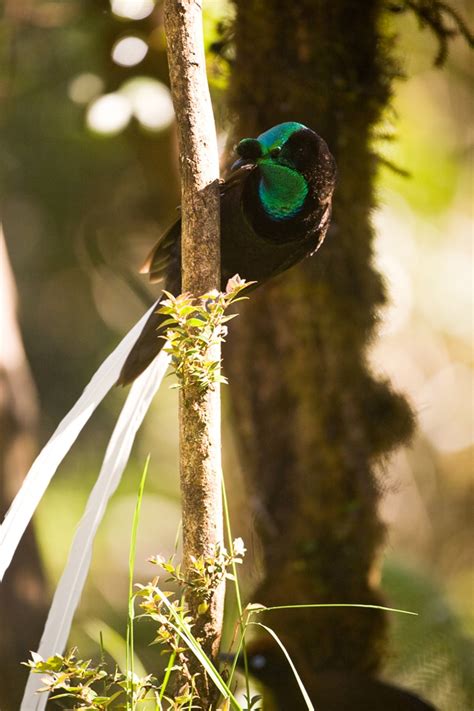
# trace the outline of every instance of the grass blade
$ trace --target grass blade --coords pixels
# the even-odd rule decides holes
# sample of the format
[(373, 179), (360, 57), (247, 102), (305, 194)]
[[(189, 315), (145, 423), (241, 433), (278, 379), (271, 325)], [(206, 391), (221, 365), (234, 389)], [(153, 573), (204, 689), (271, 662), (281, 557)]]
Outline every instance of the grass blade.
[(197, 641), (194, 637), (188, 625), (182, 621), (170, 602), (157, 586), (155, 590), (158, 595), (169, 611), (174, 619), (176, 624), (169, 621), (170, 626), (182, 639), (197, 658), (208, 674), (210, 678), (225, 698), (229, 699), (235, 711), (243, 711), (240, 705), (225, 682), (224, 682), (219, 673), (210, 660), (206, 655)]
[(238, 648), (234, 661), (231, 667), (229, 678), (229, 684), (231, 683), (234, 675), (237, 664), (238, 655), (242, 652), (244, 664), (244, 670), (247, 700), (250, 704), (250, 688), (248, 662), (245, 639), (245, 623), (243, 617), (243, 609), (239, 583), (237, 569), (234, 559), (233, 537), (231, 527), (228, 503), (224, 477), (222, 477), (222, 489), (224, 516), (228, 543), (232, 557), (232, 573), (234, 577), (234, 583), (238, 613), (239, 617), (240, 637)]
[(129, 556), (129, 581), (128, 612), (126, 642), (126, 654), (127, 664), (126, 668), (127, 676), (130, 685), (128, 690), (129, 696), (127, 700), (127, 707), (134, 711), (135, 705), (133, 697), (134, 661), (134, 596), (133, 592), (137, 534), (144, 489), (150, 461), (150, 455), (148, 455), (141, 477), (134, 513), (132, 524), (131, 538)]
[(308, 711), (315, 711), (315, 709), (300, 677), (292, 661), (290, 656), (282, 642), (273, 630), (262, 623), (253, 622), (248, 624), (250, 624), (258, 626), (264, 629), (269, 634), (270, 634), (282, 650), (295, 677), (307, 707)]
[(371, 604), (347, 603), (333, 603), (313, 604), (300, 604), (276, 606), (271, 607), (259, 606), (252, 611), (256, 613), (288, 609), (313, 608), (327, 608), (348, 607), (372, 609), (389, 612), (418, 616), (417, 612)]
[[(102, 652), (102, 657), (105, 652), (110, 655), (120, 670), (125, 674), (128, 668), (127, 651), (127, 643), (125, 638), (118, 632), (101, 619), (90, 619), (83, 625), (83, 629), (90, 639), (99, 644)], [(141, 677), (146, 676), (146, 670), (140, 659), (134, 654), (134, 664), (136, 673)]]

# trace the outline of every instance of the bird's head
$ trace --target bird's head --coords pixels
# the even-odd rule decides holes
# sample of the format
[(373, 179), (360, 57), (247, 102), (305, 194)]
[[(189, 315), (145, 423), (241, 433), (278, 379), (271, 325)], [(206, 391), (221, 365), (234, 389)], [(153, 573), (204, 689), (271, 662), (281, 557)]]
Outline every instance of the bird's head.
[(262, 133), (256, 138), (244, 138), (237, 145), (235, 149), (240, 158), (232, 165), (232, 171), (246, 164), (258, 165), (262, 170), (275, 166), (283, 166), (301, 173), (305, 173), (312, 167), (320, 138), (315, 132), (298, 122), (286, 122), (275, 126)]
[(236, 150), (239, 157), (232, 167), (232, 171), (247, 166), (255, 166), (260, 176), (259, 194), (263, 207), (270, 216), (278, 220), (284, 220), (293, 217), (301, 211), (309, 194), (313, 191), (317, 191), (319, 197), (325, 197), (324, 193), (327, 187), (329, 198), (334, 187), (335, 171), (335, 163), (324, 140), (316, 132), (297, 122), (286, 122), (275, 126), (262, 133), (256, 138), (245, 138), (238, 143)]

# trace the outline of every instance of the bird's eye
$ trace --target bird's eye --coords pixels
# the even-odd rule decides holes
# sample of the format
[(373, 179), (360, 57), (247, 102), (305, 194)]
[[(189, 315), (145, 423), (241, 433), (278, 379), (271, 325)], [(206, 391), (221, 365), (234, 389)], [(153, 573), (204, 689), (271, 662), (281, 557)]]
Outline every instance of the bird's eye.
[(276, 147), (272, 149), (271, 149), (269, 153), (269, 154), (272, 158), (276, 158), (281, 152), (281, 147)]

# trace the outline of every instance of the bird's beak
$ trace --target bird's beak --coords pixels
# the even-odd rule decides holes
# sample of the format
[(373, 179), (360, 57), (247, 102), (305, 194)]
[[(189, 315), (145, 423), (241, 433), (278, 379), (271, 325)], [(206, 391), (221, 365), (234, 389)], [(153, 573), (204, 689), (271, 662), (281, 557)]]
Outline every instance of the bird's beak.
[(232, 164), (230, 171), (233, 172), (241, 168), (246, 165), (255, 165), (255, 161), (251, 159), (247, 158), (242, 158), (242, 157), (238, 159)]

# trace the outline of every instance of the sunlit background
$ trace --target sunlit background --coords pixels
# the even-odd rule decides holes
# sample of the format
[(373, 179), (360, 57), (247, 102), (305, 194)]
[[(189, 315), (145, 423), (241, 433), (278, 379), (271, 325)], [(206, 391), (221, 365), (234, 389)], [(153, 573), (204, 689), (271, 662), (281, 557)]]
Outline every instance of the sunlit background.
[[(41, 405), (39, 443), (45, 441), (106, 354), (144, 310), (154, 292), (136, 273), (150, 246), (173, 217), (179, 194), (173, 108), (168, 87), (161, 13), (151, 0), (70, 3), (9, 0), (5, 4), (3, 57), (0, 88), (3, 164), (0, 216), (18, 288), (22, 332)], [(379, 335), (369, 354), (375, 370), (386, 374), (409, 398), (418, 416), (418, 432), (410, 446), (401, 451), (379, 472), (385, 492), (383, 515), (389, 526), (383, 584), (392, 603), (424, 613), (414, 632), (412, 618), (395, 619), (387, 676), (416, 688), (446, 711), (466, 710), (473, 683), (469, 670), (474, 635), (472, 546), (473, 382), (472, 342), (473, 336), (472, 276), (473, 134), (469, 54), (462, 41), (454, 42), (445, 69), (434, 69), (435, 41), (409, 17), (398, 18), (399, 54), (407, 79), (396, 83), (393, 105), (379, 131), (394, 140), (377, 140), (377, 151), (408, 176), (381, 165), (378, 182), (379, 209), (372, 215), (377, 234), (375, 259), (389, 286), (390, 304), (381, 315)], [(92, 654), (101, 628), (111, 649), (116, 642), (111, 628), (123, 635), (126, 606), (129, 534), (140, 471), (150, 451), (151, 465), (140, 525), (136, 577), (144, 581), (155, 574), (146, 558), (173, 553), (180, 517), (177, 471), (177, 393), (164, 387), (147, 418), (123, 482), (110, 507), (96, 543), (92, 569), (73, 634), (84, 655)], [(79, 439), (38, 509), (37, 530), (52, 591), (61, 572), (73, 531), (98, 471), (103, 451), (125, 392), (115, 390)], [(210, 53), (209, 69), (222, 146), (225, 142), (226, 114), (223, 97), (228, 67)], [(205, 2), (207, 45), (218, 39), (216, 25), (230, 13), (225, 1)], [(234, 534), (243, 536), (251, 552), (244, 575), (248, 589), (256, 578), (248, 520), (235, 519)], [(226, 472), (233, 481), (240, 481), (228, 423), (224, 423)], [(149, 666), (153, 655), (146, 646), (152, 630), (140, 630), (140, 658)], [(233, 508), (241, 512), (245, 494), (238, 483)], [(468, 2), (452, 3), (468, 18)]]
[(472, 705), (472, 635), (474, 631), (474, 583), (472, 539), (474, 414), (473, 325), (473, 121), (473, 103), (469, 75), (468, 51), (460, 43), (454, 45), (446, 68), (442, 71), (432, 68), (433, 44), (414, 22), (404, 22), (399, 29), (407, 81), (397, 84), (393, 112), (384, 128), (395, 131), (396, 140), (380, 151), (410, 176), (403, 177), (384, 167), (379, 174), (379, 209), (373, 217), (377, 232), (376, 263), (386, 278), (391, 302), (383, 314), (378, 341), (372, 346), (372, 361), (376, 370), (389, 375), (393, 383), (408, 395), (417, 415), (418, 431), (410, 447), (401, 450), (385, 468), (382, 476), (387, 489), (382, 509), (389, 528), (384, 583), (398, 601), (427, 611), (421, 636), (416, 641), (406, 620), (395, 620), (395, 649), (390, 669), (401, 680), (421, 690), (443, 709), (467, 709)]

